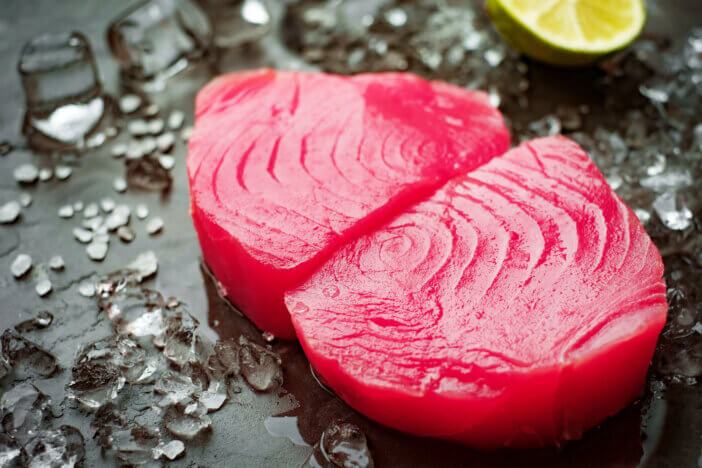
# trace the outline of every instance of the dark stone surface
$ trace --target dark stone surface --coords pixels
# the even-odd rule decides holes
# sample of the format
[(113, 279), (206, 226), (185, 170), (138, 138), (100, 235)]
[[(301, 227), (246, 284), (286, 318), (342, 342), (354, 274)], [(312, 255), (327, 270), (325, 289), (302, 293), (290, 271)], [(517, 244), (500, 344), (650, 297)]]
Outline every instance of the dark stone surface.
[[(63, 370), (56, 377), (33, 382), (63, 410), (61, 423), (77, 426), (86, 438), (87, 467), (117, 462), (103, 458), (91, 435), (90, 418), (64, 402), (64, 386), (70, 377), (70, 367), (80, 344), (109, 335), (110, 324), (99, 317), (95, 302), (76, 293), (80, 281), (121, 268), (142, 251), (154, 249), (160, 263), (158, 275), (147, 286), (184, 301), (211, 338), (261, 335), (258, 331), (217, 296), (215, 285), (201, 269), (199, 248), (189, 219), (187, 181), (185, 174), (185, 144), (177, 139), (172, 189), (166, 194), (130, 190), (122, 195), (111, 190), (113, 178), (124, 175), (124, 162), (111, 158), (108, 145), (77, 158), (71, 179), (62, 182), (54, 179), (24, 189), (33, 195), (33, 205), (23, 210), (21, 221), (11, 226), (0, 226), (0, 331), (48, 309), (54, 316), (54, 323), (47, 329), (29, 332), (25, 335), (57, 356)], [(417, 466), (422, 467), (451, 466), (495, 467), (508, 466), (654, 466), (679, 467), (696, 465), (702, 443), (702, 395), (699, 386), (677, 386), (667, 392), (664, 399), (643, 399), (589, 432), (583, 440), (571, 443), (559, 450), (517, 451), (479, 453), (457, 445), (408, 436), (368, 421), (325, 390), (315, 380), (297, 343), (278, 343), (274, 346), (283, 358), (285, 384), (277, 394), (256, 394), (247, 388), (213, 416), (213, 431), (209, 437), (187, 444), (186, 457), (171, 463), (177, 466), (300, 466), (312, 448), (295, 445), (285, 438), (270, 435), (263, 423), (269, 416), (296, 416), (302, 437), (311, 447), (332, 420), (339, 418), (356, 424), (365, 432), (377, 467)], [(0, 159), (0, 197), (15, 197), (19, 189), (12, 176), (12, 169), (27, 161), (46, 167), (56, 164), (56, 157), (37, 155), (28, 150), (20, 132), (25, 102), (15, 66), (23, 43), (44, 31), (80, 30), (90, 38), (107, 91), (116, 94), (119, 89), (117, 64), (109, 55), (105, 39), (106, 24), (131, 3), (90, 0), (4, 0), (0, 6), (0, 64), (4, 65), (0, 85), (0, 141), (8, 140), (17, 148)], [(70, 232), (82, 216), (67, 220), (57, 217), (57, 208), (65, 203), (98, 201), (106, 196), (132, 207), (145, 202), (152, 213), (165, 219), (164, 231), (153, 238), (145, 233), (145, 221), (131, 217), (136, 240), (126, 245), (113, 238), (106, 261), (97, 263), (90, 260)], [(564, 102), (580, 102), (584, 96), (594, 100), (599, 96), (587, 86), (592, 72), (580, 74), (569, 84), (574, 73), (532, 65), (531, 114), (538, 115)], [(675, 35), (701, 23), (702, 7), (696, 0), (657, 1), (650, 4), (649, 32)], [(10, 264), (18, 253), (31, 253), (35, 272), (53, 256), (61, 254), (67, 263), (63, 271), (49, 273), (55, 291), (42, 300), (34, 291), (33, 272), (18, 282), (10, 273)], [(227, 57), (227, 69), (288, 63), (271, 36), (261, 46)], [(171, 108), (187, 111), (186, 125), (192, 124), (192, 97), (203, 81), (182, 80), (155, 98), (166, 117)], [(127, 141), (124, 130), (116, 141)]]

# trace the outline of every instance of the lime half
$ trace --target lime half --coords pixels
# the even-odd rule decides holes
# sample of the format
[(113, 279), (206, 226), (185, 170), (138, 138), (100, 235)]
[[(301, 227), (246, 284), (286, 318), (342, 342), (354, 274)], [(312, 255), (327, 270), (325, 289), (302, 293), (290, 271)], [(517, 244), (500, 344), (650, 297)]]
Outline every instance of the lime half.
[(557, 65), (575, 66), (593, 63), (602, 57), (625, 47), (635, 39), (643, 28), (646, 16), (644, 0), (487, 0), (487, 9), (501, 35), (517, 50), (535, 59)]

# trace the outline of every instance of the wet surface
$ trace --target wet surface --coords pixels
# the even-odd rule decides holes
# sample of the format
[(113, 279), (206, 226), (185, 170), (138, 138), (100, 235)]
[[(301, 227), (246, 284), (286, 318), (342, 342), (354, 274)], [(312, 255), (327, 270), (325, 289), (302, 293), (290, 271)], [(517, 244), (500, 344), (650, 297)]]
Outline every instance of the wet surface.
[[(129, 154), (115, 157), (115, 146), (132, 142), (124, 119), (122, 132), (96, 150), (60, 155), (35, 155), (21, 135), (25, 106), (20, 77), (14, 71), (24, 43), (49, 28), (53, 31), (79, 30), (90, 40), (106, 93), (122, 96), (118, 63), (110, 55), (104, 34), (109, 22), (124, 12), (128, 2), (10, 1), (0, 5), (0, 62), (7, 68), (0, 81), (0, 139), (14, 149), (0, 151), (0, 207), (17, 200), (21, 208), (16, 220), (0, 225), (0, 330), (8, 329), (2, 341), (18, 345), (5, 355), (17, 361), (9, 376), (2, 378), (8, 363), (0, 362), (0, 391), (5, 394), (16, 385), (14, 371), (21, 371), (38, 390), (21, 386), (46, 430), (43, 438), (25, 446), (40, 455), (41, 447), (60, 446), (66, 460), (82, 455), (75, 427), (84, 438), (86, 466), (118, 464), (122, 454), (111, 441), (118, 435), (123, 447), (139, 446), (138, 455), (151, 462), (156, 454), (176, 466), (302, 466), (325, 441), (319, 441), (325, 431), (340, 435), (332, 426), (336, 420), (356, 425), (365, 436), (376, 467), (407, 466), (696, 466), (702, 444), (702, 391), (695, 381), (702, 372), (699, 320), (699, 275), (702, 264), (699, 227), (700, 200), (694, 186), (679, 190), (691, 215), (667, 197), (653, 204), (653, 199), (666, 191), (666, 180), (654, 179), (663, 189), (640, 190), (633, 181), (669, 172), (656, 169), (656, 155), (624, 163), (614, 159), (619, 141), (597, 131), (597, 126), (622, 120), (631, 126), (630, 109), (644, 108), (641, 93), (616, 89), (617, 106), (604, 105), (614, 92), (595, 86), (605, 76), (602, 70), (586, 70), (576, 74), (528, 63), (529, 90), (499, 89), (503, 108), (518, 134), (547, 133), (557, 127), (591, 136), (593, 146), (605, 142), (605, 148), (593, 156), (626, 200), (652, 217), (647, 228), (665, 256), (672, 319), (658, 349), (645, 397), (576, 441), (556, 450), (477, 452), (451, 443), (415, 438), (377, 425), (360, 416), (319, 384), (298, 344), (273, 340), (272, 349), (282, 359), (283, 377), (276, 373), (277, 360), (259, 331), (218, 296), (215, 282), (200, 265), (200, 252), (189, 217), (182, 131), (192, 124), (192, 97), (211, 71), (198, 66), (175, 77), (165, 91), (152, 95), (158, 116), (174, 134), (172, 161), (155, 158), (128, 165)], [(138, 256), (151, 250), (159, 263), (155, 275), (148, 255), (135, 267), (144, 275), (143, 287), (159, 292), (165, 302), (174, 295), (200, 324), (197, 336), (213, 345), (219, 338), (234, 347), (217, 352), (221, 373), (243, 374), (225, 394), (210, 385), (197, 396), (198, 404), (185, 413), (189, 403), (181, 400), (157, 414), (150, 408), (163, 397), (154, 383), (131, 385), (144, 375), (126, 371), (124, 362), (107, 359), (93, 364), (104, 366), (86, 377), (102, 377), (99, 387), (109, 393), (120, 386), (112, 402), (124, 414), (116, 414), (108, 403), (99, 414), (78, 407), (65, 390), (98, 387), (73, 368), (88, 345), (113, 336), (115, 330), (149, 330), (156, 334), (166, 326), (154, 315), (135, 325), (134, 298), (120, 297), (123, 313), (101, 311), (91, 286), (99, 276), (124, 268)], [(289, 67), (300, 59), (283, 53), (275, 34), (259, 38), (262, 26), (236, 37), (259, 41), (223, 52), (219, 66), (223, 70), (266, 65)], [(702, 12), (696, 1), (650, 3), (649, 34), (657, 40), (686, 37), (690, 28), (700, 23)], [(689, 151), (690, 128), (682, 130), (686, 157), (668, 157), (674, 168), (699, 168), (700, 149)], [(174, 340), (164, 356), (181, 376), (188, 356)], [(334, 70), (348, 59), (313, 56), (316, 65)], [(132, 115), (153, 122), (155, 110), (143, 103)], [(584, 104), (590, 107), (586, 116), (557, 108)], [(164, 360), (163, 354), (147, 340), (143, 348)], [(444, 77), (450, 70), (423, 70), (424, 75)], [(84, 214), (92, 202), (99, 204), (97, 217)], [(523, 108), (513, 93), (528, 95), (529, 105)], [(56, 255), (62, 256), (64, 268), (50, 268)], [(90, 221), (98, 217), (113, 219), (108, 227)], [(58, 217), (59, 209), (70, 206), (72, 216)], [(25, 258), (13, 267), (20, 253), (32, 256), (29, 267)], [(640, 118), (653, 127), (660, 121), (646, 115)], [(27, 358), (25, 352), (34, 346), (44, 350)], [(19, 185), (15, 172), (26, 163), (20, 175), (26, 183)], [(241, 345), (246, 359), (231, 356)], [(626, 143), (634, 148), (635, 128)], [(359, 438), (347, 430), (348, 439), (357, 444)], [(127, 215), (131, 236), (123, 230)], [(173, 434), (183, 439), (183, 448), (172, 438)], [(692, 171), (688, 177), (697, 181), (700, 173)], [(541, 117), (558, 114), (558, 122)], [(47, 327), (45, 311), (54, 317)], [(677, 114), (685, 126), (691, 119)], [(180, 124), (180, 111), (185, 111), (185, 122)], [(646, 173), (632, 172), (639, 165)], [(78, 243), (76, 229), (85, 240)]]

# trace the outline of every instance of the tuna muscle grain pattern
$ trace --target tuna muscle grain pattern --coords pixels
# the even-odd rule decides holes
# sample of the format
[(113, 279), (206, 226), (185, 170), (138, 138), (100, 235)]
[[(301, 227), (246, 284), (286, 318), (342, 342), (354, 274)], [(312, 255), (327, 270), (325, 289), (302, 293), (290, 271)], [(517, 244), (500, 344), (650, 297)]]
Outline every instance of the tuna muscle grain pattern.
[(561, 136), (530, 141), (476, 170), (448, 182), (431, 197), (340, 249), (303, 284), (285, 295), (301, 345), (315, 369), (336, 392), (355, 409), (381, 423), (413, 434), (453, 439), (479, 447), (533, 447), (581, 437), (582, 432), (623, 408), (639, 394), (667, 309), (661, 257), (632, 211), (618, 198), (585, 153), (575, 143)]
[(191, 210), (205, 260), (226, 291), (227, 296), (260, 328), (282, 338), (294, 338), (294, 332), (283, 302), (283, 292), (303, 281), (320, 262), (351, 240), (426, 196), (449, 179), (482, 165), (509, 148), (509, 134), (498, 111), (490, 106), (486, 95), (438, 82), (430, 82), (409, 74), (371, 74), (345, 78), (323, 74), (262, 70), (225, 75), (211, 82), (197, 96), (195, 129), (190, 142), (187, 166), (191, 192)]

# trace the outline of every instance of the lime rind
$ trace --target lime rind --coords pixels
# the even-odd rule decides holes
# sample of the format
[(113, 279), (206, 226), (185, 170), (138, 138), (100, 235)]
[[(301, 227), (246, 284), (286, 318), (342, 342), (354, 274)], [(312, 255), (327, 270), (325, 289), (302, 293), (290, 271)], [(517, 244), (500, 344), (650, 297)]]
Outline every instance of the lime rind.
[[(640, 1), (636, 2), (638, 10), (634, 19), (636, 23), (607, 41), (594, 41), (583, 38), (578, 41), (562, 41), (562, 38), (549, 37), (542, 31), (538, 31), (519, 18), (517, 14), (506, 7), (501, 0), (487, 0), (487, 10), (492, 19), (495, 26), (504, 39), (516, 50), (539, 61), (560, 66), (581, 66), (591, 64), (628, 46), (640, 33), (645, 23), (646, 13), (644, 3)], [(578, 46), (573, 44), (579, 42)], [(586, 43), (590, 45), (583, 47)]]

